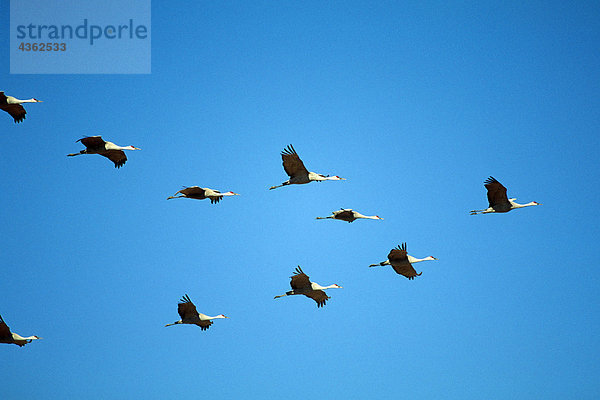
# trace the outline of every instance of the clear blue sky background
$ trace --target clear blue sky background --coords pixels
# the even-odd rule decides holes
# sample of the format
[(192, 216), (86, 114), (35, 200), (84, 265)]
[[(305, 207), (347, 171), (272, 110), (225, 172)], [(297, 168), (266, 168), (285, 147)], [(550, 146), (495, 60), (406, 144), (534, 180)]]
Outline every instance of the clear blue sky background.
[[(600, 119), (600, 7), (597, 2), (407, 2), (337, 2), (207, 1), (182, 4), (152, 2), (152, 75), (10, 75), (8, 59), (0, 60), (1, 90), (20, 98), (37, 97), (45, 103), (27, 105), (28, 119), (16, 126), (7, 114), (0, 115), (1, 183), (0, 211), (2, 315), (13, 331), (45, 338), (24, 347), (2, 345), (2, 398), (13, 399), (304, 398), (308, 395), (339, 399), (418, 399), (596, 398), (600, 397), (598, 238), (598, 155)], [(287, 179), (278, 153), (291, 142), (311, 171), (344, 176), (347, 180), (267, 190)], [(83, 147), (74, 140), (96, 133), (119, 144), (141, 147), (119, 171), (101, 156), (65, 157)], [(305, 297), (272, 298), (289, 289), (289, 276), (298, 264), (318, 283), (343, 285), (322, 310)], [(487, 207), (483, 180), (493, 174), (519, 202), (539, 201), (544, 205), (497, 215), (469, 216), (468, 210)], [(435, 256), (440, 260), (415, 265), (424, 274), (411, 282), (388, 268), (366, 268), (371, 263), (382, 261), (393, 246), (405, 241), (414, 257)], [(162, 327), (178, 319), (177, 302), (187, 292), (202, 313), (229, 315), (204, 332), (194, 326)], [(185, 199), (165, 200), (183, 185), (198, 185), (242, 194), (216, 204)], [(385, 221), (316, 221), (341, 207), (382, 216)], [(3, 26), (8, 27), (8, 1), (0, 4)], [(7, 54), (8, 31), (0, 31)]]

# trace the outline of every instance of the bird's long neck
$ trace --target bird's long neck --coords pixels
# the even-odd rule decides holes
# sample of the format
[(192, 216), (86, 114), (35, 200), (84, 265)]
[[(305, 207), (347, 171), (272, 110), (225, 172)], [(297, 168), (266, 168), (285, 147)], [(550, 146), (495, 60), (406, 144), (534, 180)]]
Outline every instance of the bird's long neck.
[(29, 340), (40, 339), (36, 336), (34, 336), (24, 337), (20, 336), (20, 335), (13, 332), (12, 335), (13, 339), (16, 340)]
[(322, 286), (318, 284), (313, 282), (312, 285), (311, 284), (313, 290), (323, 290), (332, 288), (336, 288), (337, 286), (338, 285), (334, 284), (327, 286)]
[(407, 255), (407, 257), (410, 263), (414, 263), (424, 261), (434, 260), (435, 259), (431, 256), (426, 257), (421, 259), (413, 257), (414, 256)]
[(223, 315), (219, 315), (215, 316), (206, 316), (206, 319), (210, 320), (217, 319), (227, 318)]
[(114, 143), (110, 142), (106, 142), (105, 147), (108, 150), (134, 150), (138, 149), (134, 147), (129, 145), (130, 146), (120, 146)]
[(356, 218), (371, 219), (373, 220), (380, 219), (378, 216), (369, 216), (363, 215), (359, 213), (355, 212), (355, 215), (354, 215)]
[(125, 148), (122, 146), (120, 146), (114, 143), (110, 142), (105, 142), (104, 147), (108, 150), (122, 150)]
[(533, 201), (529, 203), (523, 204), (516, 203), (515, 201), (511, 201), (511, 204), (513, 208), (522, 208), (524, 207), (537, 205), (537, 203)]
[(179, 320), (172, 323), (168, 324), (166, 324), (165, 327), (174, 325), (178, 324), (182, 324), (184, 322), (181, 320)]
[(40, 102), (34, 98), (28, 99), (24, 99), (24, 100), (11, 97), (12, 98), (7, 98), (7, 103), (10, 104), (14, 104), (29, 103)]
[(318, 181), (335, 180), (339, 180), (341, 179), (337, 176), (327, 176), (320, 174), (312, 172), (309, 172), (309, 180), (314, 181)]
[(383, 266), (390, 265), (392, 264), (388, 261), (390, 260), (386, 260), (384, 261), (376, 264), (372, 264), (368, 266), (370, 267)]

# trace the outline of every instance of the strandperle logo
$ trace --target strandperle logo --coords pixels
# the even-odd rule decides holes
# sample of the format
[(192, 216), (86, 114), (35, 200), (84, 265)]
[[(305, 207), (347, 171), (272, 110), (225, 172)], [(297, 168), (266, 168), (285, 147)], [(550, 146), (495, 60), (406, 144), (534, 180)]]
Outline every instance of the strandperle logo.
[(151, 15), (151, 0), (111, 0), (107, 2), (92, 0), (10, 0), (10, 73), (17, 74), (151, 74), (151, 44), (152, 38)]
[(88, 23), (88, 19), (83, 19), (83, 22), (79, 25), (74, 26), (69, 24), (63, 25), (41, 25), (37, 24), (19, 25), (16, 26), (16, 38), (22, 40), (33, 40), (42, 41), (53, 40), (80, 39), (89, 41), (89, 45), (94, 45), (94, 42), (103, 39), (111, 40), (120, 39), (146, 39), (148, 36), (148, 29), (146, 25), (142, 24), (136, 24), (133, 19), (129, 19), (127, 23), (117, 24), (96, 25)]

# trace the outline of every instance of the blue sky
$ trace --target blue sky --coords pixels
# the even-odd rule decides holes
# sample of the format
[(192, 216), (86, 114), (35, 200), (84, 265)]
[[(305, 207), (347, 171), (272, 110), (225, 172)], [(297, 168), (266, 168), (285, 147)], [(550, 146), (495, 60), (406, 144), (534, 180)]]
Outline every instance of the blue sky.
[[(199, 2), (176, 6), (156, 1), (152, 4), (152, 73), (147, 75), (10, 75), (8, 58), (1, 59), (2, 91), (20, 98), (37, 97), (45, 102), (26, 105), (28, 118), (17, 126), (3, 114), (0, 211), (2, 315), (14, 332), (45, 338), (22, 348), (3, 344), (3, 396), (22, 399), (107, 398), (304, 398), (308, 393), (329, 398), (431, 399), (596, 398), (600, 395), (597, 248), (599, 210), (591, 200), (597, 196), (598, 167), (600, 6), (594, 2), (535, 2), (504, 4), (485, 2), (276, 2)], [(278, 153), (291, 142), (310, 170), (348, 179), (268, 190), (287, 179)], [(77, 138), (98, 134), (119, 144), (141, 147), (119, 171), (100, 156), (65, 157), (82, 148)], [(519, 202), (540, 201), (543, 205), (499, 215), (469, 216), (468, 211), (487, 207), (483, 180), (493, 174)], [(318, 284), (342, 284), (322, 310), (305, 297), (272, 298), (289, 289), (289, 277), (298, 264)], [(403, 241), (417, 258), (432, 255), (440, 260), (415, 265), (424, 274), (411, 282), (385, 267), (367, 269)], [(177, 302), (187, 292), (202, 313), (229, 315), (204, 332), (193, 326), (163, 326), (178, 319)], [(183, 185), (196, 185), (241, 193), (218, 204), (184, 199), (165, 200)], [(341, 207), (383, 217), (385, 221), (316, 221)], [(5, 28), (9, 23), (7, 1), (0, 4)], [(1, 39), (9, 46), (6, 28)]]

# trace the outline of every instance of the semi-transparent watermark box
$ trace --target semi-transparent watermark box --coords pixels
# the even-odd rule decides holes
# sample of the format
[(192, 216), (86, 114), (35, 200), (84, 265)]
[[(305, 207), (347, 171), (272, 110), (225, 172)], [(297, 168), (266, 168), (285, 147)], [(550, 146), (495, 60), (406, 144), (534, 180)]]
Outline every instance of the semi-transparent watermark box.
[(151, 74), (151, 0), (10, 0), (10, 74)]

